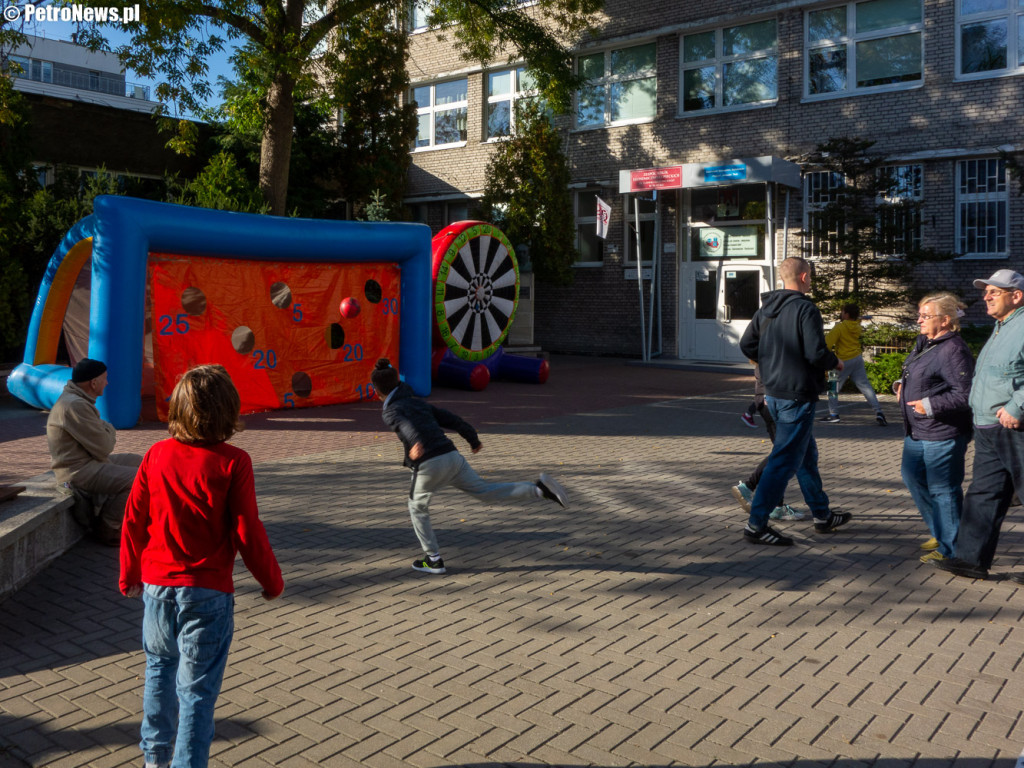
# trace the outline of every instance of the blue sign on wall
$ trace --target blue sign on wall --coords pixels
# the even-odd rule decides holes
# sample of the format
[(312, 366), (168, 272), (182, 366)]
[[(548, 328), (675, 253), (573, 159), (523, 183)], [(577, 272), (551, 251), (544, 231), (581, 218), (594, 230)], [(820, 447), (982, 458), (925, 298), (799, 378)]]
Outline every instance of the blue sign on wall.
[(703, 170), (705, 182), (734, 181), (746, 179), (746, 165), (742, 164), (733, 164), (731, 165), (713, 166), (705, 167)]

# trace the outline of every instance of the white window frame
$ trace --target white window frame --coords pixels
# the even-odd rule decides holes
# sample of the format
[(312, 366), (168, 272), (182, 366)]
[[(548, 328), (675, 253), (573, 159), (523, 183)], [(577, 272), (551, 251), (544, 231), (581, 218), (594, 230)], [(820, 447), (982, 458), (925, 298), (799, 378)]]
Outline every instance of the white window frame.
[[(895, 217), (913, 217), (911, 221), (905, 222), (901, 228), (904, 235), (893, 237), (892, 243), (896, 247), (890, 252), (880, 252), (875, 255), (880, 258), (903, 258), (908, 251), (906, 246), (908, 233), (910, 240), (910, 251), (919, 250), (922, 243), (920, 210), (917, 206), (923, 198), (923, 184), (924, 174), (922, 165), (915, 163), (885, 165), (878, 173), (893, 173), (894, 183), (888, 194), (878, 198), (877, 203), (898, 203), (902, 201), (909, 201), (914, 206), (909, 210), (901, 212), (896, 208), (890, 209), (889, 214)], [(883, 222), (879, 221), (879, 229)]]
[[(956, 251), (965, 259), (978, 258), (1007, 258), (1010, 252), (1009, 231), (1009, 180), (1005, 162), (1002, 158), (983, 157), (957, 160), (955, 190)], [(983, 251), (967, 249), (969, 235), (964, 229), (965, 215), (967, 206), (986, 206), (988, 215), (994, 205), (997, 219), (1001, 208), (1002, 234), (998, 230), (998, 220), (994, 236), (996, 240), (995, 247)], [(984, 188), (980, 190), (975, 186), (974, 192), (964, 190), (969, 183), (966, 173), (978, 180), (984, 162)], [(986, 233), (985, 238), (993, 236)]]
[[(924, 21), (923, 0), (919, 0), (922, 15), (918, 22), (893, 26), (861, 33), (856, 32), (857, 7), (869, 5), (883, 0), (866, 0), (842, 5), (820, 7), (805, 11), (804, 20), (804, 100), (815, 100), (846, 97), (860, 94), (904, 90), (921, 87), (924, 80)], [(873, 41), (896, 38), (916, 34), (919, 38), (921, 71), (918, 79), (859, 87), (857, 83), (857, 45)], [(841, 48), (846, 54), (845, 87), (834, 91), (811, 93), (811, 59), (814, 52)], [(811, 14), (837, 9), (846, 8), (846, 32), (833, 38), (810, 40), (811, 26), (810, 20)]]
[[(591, 80), (587, 87), (604, 88), (604, 109), (603, 120), (598, 123), (579, 123), (580, 94), (578, 90), (575, 97), (574, 123), (576, 130), (589, 130), (621, 125), (641, 124), (653, 121), (657, 115), (657, 41), (648, 41), (632, 45), (598, 51), (586, 51), (576, 55), (576, 67), (579, 72), (580, 59), (602, 54), (604, 59), (603, 72), (602, 76)], [(644, 80), (653, 80), (655, 90), (654, 115), (612, 121), (612, 91), (614, 86), (624, 83), (635, 82)], [(655, 55), (655, 62), (652, 67), (641, 72), (631, 73), (627, 75), (612, 75), (612, 55), (617, 52), (654, 45)]]
[(435, 0), (411, 0), (407, 4), (407, 25), (409, 33), (419, 33), (427, 30), (431, 28), (427, 22), (427, 18), (434, 8), (435, 4)]
[[(680, 69), (677, 117), (686, 117), (772, 106), (778, 103), (778, 24), (776, 18), (750, 20), (710, 30), (701, 30), (681, 35), (679, 41), (679, 53)], [(729, 105), (725, 105), (725, 71), (730, 66), (769, 58), (774, 60), (775, 70), (774, 96), (766, 99)], [(726, 31), (740, 28), (752, 24), (764, 23), (768, 21), (775, 23), (775, 44), (771, 47), (728, 55), (724, 54), (724, 40)], [(714, 107), (686, 110), (685, 75), (687, 71), (710, 68), (714, 67)], [(685, 44), (688, 36), (713, 33), (715, 40), (715, 52), (713, 57), (698, 61), (686, 61)]]
[[(599, 189), (579, 189), (574, 191), (573, 199), (575, 223), (575, 242), (577, 253), (581, 253), (580, 245), (581, 241), (580, 233), (582, 228), (587, 227), (596, 235), (596, 199), (603, 191)], [(596, 238), (601, 250), (602, 259), (585, 261), (580, 257), (573, 263), (573, 267), (596, 267), (603, 266), (606, 252), (606, 241)], [(594, 200), (595, 214), (585, 216), (580, 213), (581, 208), (580, 201), (584, 196)]]
[[(423, 145), (414, 144), (413, 151), (418, 152), (444, 148), (456, 148), (465, 146), (468, 142), (465, 138), (439, 145), (436, 141), (436, 121), (438, 113), (459, 110), (464, 110), (467, 126), (465, 132), (468, 132), (468, 78), (456, 78), (447, 80), (413, 86), (410, 93), (410, 99), (417, 104), (417, 121), (426, 114), (430, 117), (429, 123), (430, 127), (428, 143)], [(462, 81), (465, 85), (466, 99), (441, 105), (436, 105), (436, 89), (441, 86)], [(422, 88), (429, 88), (429, 105), (423, 105), (416, 102), (415, 93)], [(419, 142), (417, 137), (413, 142)]]
[[(815, 231), (813, 220), (815, 213), (831, 202), (834, 194), (846, 186), (846, 179), (837, 172), (825, 170), (806, 171), (803, 180), (804, 208), (804, 240), (809, 260), (838, 255), (838, 246), (836, 242), (821, 238)], [(825, 248), (821, 247), (823, 242), (827, 244)]]
[[(516, 134), (516, 105), (520, 100), (537, 97), (538, 91), (531, 87), (524, 88), (524, 81), (530, 80), (523, 65), (509, 69), (495, 70), (484, 73), (485, 83), (485, 93), (487, 93), (486, 110), (483, 117), (483, 122), (485, 135), (484, 140), (490, 142), (502, 140)], [(490, 135), (490, 117), (491, 105), (504, 103), (508, 102), (509, 120), (509, 133)], [(503, 74), (510, 76), (511, 88), (509, 93), (490, 95), (491, 77)]]
[[(1003, 0), (1004, 7), (965, 13), (963, 8), (970, 0), (954, 0), (956, 9), (956, 50), (955, 79), (966, 81), (1011, 75), (1024, 75), (1024, 3), (1019, 0)], [(1006, 27), (1006, 66), (967, 73), (963, 72), (963, 40), (966, 29), (982, 24), (990, 24), (1004, 20)], [(999, 0), (988, 0), (989, 4), (994, 4)]]

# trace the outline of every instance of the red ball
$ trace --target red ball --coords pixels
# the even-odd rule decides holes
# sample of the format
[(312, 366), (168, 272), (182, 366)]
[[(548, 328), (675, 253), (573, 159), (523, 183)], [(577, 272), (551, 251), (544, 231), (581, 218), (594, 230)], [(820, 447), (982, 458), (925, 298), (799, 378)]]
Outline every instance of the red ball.
[(349, 297), (341, 301), (339, 308), (340, 313), (343, 317), (351, 319), (359, 315), (361, 308), (358, 302), (355, 298)]

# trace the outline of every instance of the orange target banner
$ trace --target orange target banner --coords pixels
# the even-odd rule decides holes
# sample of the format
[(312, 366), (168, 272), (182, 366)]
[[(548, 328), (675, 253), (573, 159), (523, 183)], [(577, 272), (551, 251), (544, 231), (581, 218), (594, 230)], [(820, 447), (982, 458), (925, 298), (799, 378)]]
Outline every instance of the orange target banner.
[(180, 374), (198, 364), (219, 363), (228, 370), (241, 396), (242, 413), (356, 401), (373, 397), (370, 374), (378, 357), (387, 357), (399, 366), (400, 268), (394, 264), (354, 264), (263, 261), (180, 256), (151, 252), (148, 264), (155, 396), (158, 417), (166, 422), (169, 396)]

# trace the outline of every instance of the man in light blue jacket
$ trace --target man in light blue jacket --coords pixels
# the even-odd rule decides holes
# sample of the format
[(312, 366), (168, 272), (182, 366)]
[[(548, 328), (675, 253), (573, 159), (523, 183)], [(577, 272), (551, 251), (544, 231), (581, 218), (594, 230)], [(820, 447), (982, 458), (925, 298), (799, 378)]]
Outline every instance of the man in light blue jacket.
[[(1010, 269), (1000, 269), (987, 279), (974, 280), (975, 288), (983, 289), (987, 313), (996, 320), (992, 334), (978, 357), (969, 400), (974, 422), (975, 451), (972, 481), (965, 496), (956, 549), (956, 557), (934, 562), (937, 567), (959, 576), (986, 580), (993, 561), (1001, 526), (1015, 491), (1024, 498), (1024, 276)], [(1024, 574), (1012, 574), (1011, 579), (1024, 584)]]

